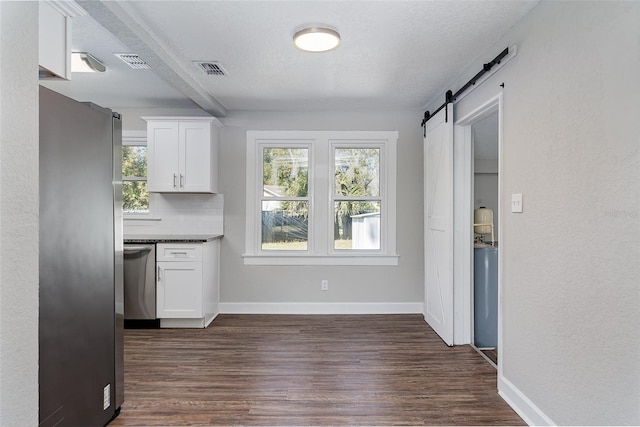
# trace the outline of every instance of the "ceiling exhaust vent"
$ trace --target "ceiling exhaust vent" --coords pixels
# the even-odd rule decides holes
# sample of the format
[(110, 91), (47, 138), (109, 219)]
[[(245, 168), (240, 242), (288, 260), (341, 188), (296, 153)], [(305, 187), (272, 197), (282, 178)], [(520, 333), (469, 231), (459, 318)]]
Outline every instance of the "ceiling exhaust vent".
[(117, 53), (113, 55), (115, 55), (132, 68), (138, 70), (152, 69), (149, 65), (136, 54), (132, 53)]
[(227, 76), (228, 74), (219, 62), (205, 62), (195, 61), (195, 63), (205, 74), (215, 76)]

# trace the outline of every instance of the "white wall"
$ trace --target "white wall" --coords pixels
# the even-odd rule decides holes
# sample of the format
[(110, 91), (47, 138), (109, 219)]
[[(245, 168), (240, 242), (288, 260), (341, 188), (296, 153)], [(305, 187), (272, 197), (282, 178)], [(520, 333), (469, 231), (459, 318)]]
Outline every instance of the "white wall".
[[(474, 209), (485, 207), (493, 210), (494, 228), (494, 237), (497, 242), (499, 240), (498, 233), (498, 223), (499, 219), (498, 204), (498, 160), (475, 159), (474, 164)], [(491, 241), (491, 235), (484, 235), (484, 241)]]
[[(490, 208), (493, 212), (494, 234), (494, 238), (497, 242), (499, 238), (498, 222), (499, 221), (498, 200), (498, 173), (499, 169), (498, 154), (498, 111), (476, 123), (472, 126), (474, 150), (474, 209), (482, 207)], [(485, 234), (484, 241), (491, 241), (491, 236)]]
[(0, 426), (34, 426), (38, 424), (38, 205), (38, 155), (39, 143), (38, 120), (38, 2), (0, 2), (0, 365)]
[(124, 221), (124, 237), (131, 235), (173, 235), (177, 234), (190, 235), (219, 235), (224, 234), (224, 194), (178, 194), (150, 193), (151, 216), (154, 220), (140, 220), (125, 216)]
[[(499, 385), (501, 392), (515, 403), (529, 422), (568, 425), (640, 425), (640, 134), (636, 125), (640, 114), (640, 24), (640, 2), (590, 2), (557, 1), (540, 3), (526, 18), (467, 69), (452, 89), (456, 89), (506, 46), (518, 45), (518, 55), (496, 74), (456, 105), (456, 116), (462, 117), (491, 95), (498, 93), (502, 82), (504, 98), (501, 204), (507, 209), (501, 218), (503, 359)], [(523, 193), (523, 214), (509, 212), (511, 193)]]
[[(389, 306), (396, 302), (420, 312), (423, 295), (422, 168), (422, 132), (420, 126), (422, 111), (386, 112), (330, 112), (312, 113), (290, 112), (230, 112), (223, 120), (221, 147), (220, 187), (225, 196), (225, 236), (221, 243), (221, 307), (246, 306), (246, 303), (259, 303), (251, 307), (255, 310), (265, 310), (264, 303), (376, 303)], [(244, 266), (242, 256), (244, 252), (246, 171), (245, 172), (246, 130), (398, 130), (397, 223), (397, 246), (400, 257), (398, 266), (294, 266), (290, 267)], [(329, 279), (329, 291), (320, 291), (321, 279)]]

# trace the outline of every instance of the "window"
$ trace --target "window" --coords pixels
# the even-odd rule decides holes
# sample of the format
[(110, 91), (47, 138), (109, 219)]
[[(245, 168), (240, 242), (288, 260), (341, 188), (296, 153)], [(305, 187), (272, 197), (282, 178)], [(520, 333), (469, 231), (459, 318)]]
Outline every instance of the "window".
[(149, 193), (147, 189), (147, 157), (146, 134), (142, 135), (126, 134), (123, 133), (122, 164), (123, 213), (126, 215), (132, 215), (149, 214)]
[(395, 189), (397, 132), (381, 131), (362, 132), (356, 131), (329, 132), (325, 131), (248, 131), (247, 136), (247, 195), (245, 264), (270, 265), (313, 265), (328, 264), (351, 265), (397, 265), (395, 237)]
[(308, 178), (309, 164), (309, 148), (295, 147), (286, 148), (263, 146), (262, 151), (262, 167), (263, 177), (262, 181), (261, 216), (261, 247), (262, 251), (283, 250), (308, 251), (308, 230), (309, 208)]
[(380, 184), (380, 154), (381, 148), (375, 147), (360, 148), (335, 146), (332, 151), (332, 159), (335, 182), (332, 200), (334, 208), (334, 250), (380, 249), (380, 217), (381, 213)]

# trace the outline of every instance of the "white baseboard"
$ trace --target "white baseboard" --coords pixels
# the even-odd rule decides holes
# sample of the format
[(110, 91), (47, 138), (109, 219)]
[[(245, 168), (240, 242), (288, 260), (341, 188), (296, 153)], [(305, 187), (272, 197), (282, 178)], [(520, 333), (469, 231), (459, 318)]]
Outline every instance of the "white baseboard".
[(522, 392), (519, 389), (503, 376), (498, 376), (498, 388), (499, 394), (511, 407), (528, 425), (539, 426), (555, 426), (556, 424)]
[(184, 318), (177, 319), (169, 318), (160, 319), (160, 328), (204, 328), (205, 326), (204, 318), (188, 319), (182, 319)]
[(220, 313), (233, 314), (421, 314), (423, 311), (423, 303), (219, 303), (219, 309)]

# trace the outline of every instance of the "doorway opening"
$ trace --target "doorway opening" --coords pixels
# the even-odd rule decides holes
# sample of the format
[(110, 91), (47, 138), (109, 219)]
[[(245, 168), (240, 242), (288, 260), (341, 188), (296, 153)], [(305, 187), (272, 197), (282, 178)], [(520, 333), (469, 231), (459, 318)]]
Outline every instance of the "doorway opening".
[(498, 250), (498, 202), (499, 164), (498, 136), (499, 122), (497, 109), (487, 116), (472, 124), (473, 178), (472, 192), (473, 208), (473, 287), (472, 299), (473, 303), (473, 345), (497, 367), (498, 357)]
[[(501, 210), (500, 205), (501, 183), (500, 179), (502, 139), (502, 96), (501, 92), (482, 103), (467, 103), (459, 110), (467, 112), (456, 119), (454, 126), (454, 230), (454, 307), (455, 344), (471, 344), (501, 372), (501, 317), (500, 306), (501, 276), (500, 272), (501, 254), (499, 249)], [(487, 214), (490, 208), (490, 215), (475, 215), (480, 208)], [(477, 258), (479, 270), (475, 271)]]

